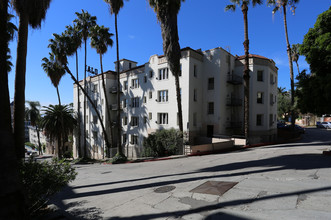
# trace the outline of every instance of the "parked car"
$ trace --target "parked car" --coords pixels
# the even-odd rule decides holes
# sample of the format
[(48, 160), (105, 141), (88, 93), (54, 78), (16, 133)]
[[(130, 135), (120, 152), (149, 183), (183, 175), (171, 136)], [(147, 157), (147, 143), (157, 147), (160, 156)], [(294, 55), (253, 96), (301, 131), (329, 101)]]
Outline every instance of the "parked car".
[(322, 127), (321, 122), (316, 122), (316, 128), (323, 128), (323, 125)]
[(327, 128), (325, 129), (330, 128), (331, 128), (331, 122), (321, 122), (322, 129), (323, 128)]
[(38, 155), (38, 151), (35, 150), (30, 147), (25, 145), (25, 153), (29, 156), (37, 156)]

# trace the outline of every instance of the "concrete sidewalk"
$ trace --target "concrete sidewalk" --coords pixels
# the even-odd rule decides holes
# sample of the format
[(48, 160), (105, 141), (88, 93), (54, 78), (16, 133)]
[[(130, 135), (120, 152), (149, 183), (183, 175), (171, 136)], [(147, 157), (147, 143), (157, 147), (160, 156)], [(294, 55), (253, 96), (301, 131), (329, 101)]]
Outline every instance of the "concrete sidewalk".
[(225, 153), (151, 162), (114, 165), (100, 164), (76, 165), (78, 173), (77, 179), (68, 187), (53, 198), (52, 202), (59, 210), (56, 214), (48, 218), (67, 219), (320, 219), (331, 219), (331, 157), (322, 155), (322, 151), (330, 148), (331, 137), (330, 132), (326, 131), (318, 137), (321, 141), (315, 142), (310, 139), (315, 135), (315, 130), (311, 130), (299, 143), (273, 145)]

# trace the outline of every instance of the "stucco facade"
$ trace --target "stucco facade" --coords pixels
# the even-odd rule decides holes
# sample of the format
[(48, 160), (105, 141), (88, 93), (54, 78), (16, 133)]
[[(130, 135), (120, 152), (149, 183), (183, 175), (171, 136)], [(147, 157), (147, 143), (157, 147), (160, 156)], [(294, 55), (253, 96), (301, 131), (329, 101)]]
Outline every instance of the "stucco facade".
[[(199, 137), (210, 137), (238, 135), (243, 135), (243, 81), (242, 77), (243, 71), (243, 57), (234, 56), (220, 47), (205, 51), (188, 48), (182, 49), (180, 85), (181, 91), (183, 119), (183, 127), (189, 141), (193, 145), (198, 142)], [(152, 55), (147, 63), (137, 66), (136, 62), (124, 59), (120, 61), (121, 102), (122, 134), (124, 153), (131, 158), (139, 157), (143, 150), (143, 141), (148, 135), (159, 129), (167, 129), (172, 128), (179, 129), (178, 124), (175, 79), (164, 56)], [(251, 143), (275, 139), (277, 131), (276, 126), (277, 69), (273, 60), (257, 55), (250, 55), (250, 126)], [(104, 142), (100, 124), (95, 118), (95, 113), (88, 102), (87, 131), (87, 139), (89, 156), (96, 158), (103, 157)], [(89, 93), (97, 105), (106, 127), (110, 127), (106, 119), (104, 98), (101, 81), (101, 75), (87, 78)], [(112, 112), (112, 121), (116, 121), (116, 73), (109, 70), (106, 74), (106, 85)], [(74, 85), (74, 107), (77, 112), (77, 87)], [(81, 104), (80, 112), (83, 113), (83, 92), (80, 97)], [(74, 139), (74, 147), (78, 141)], [(116, 152), (112, 151), (111, 156)], [(112, 126), (117, 126), (113, 122)]]

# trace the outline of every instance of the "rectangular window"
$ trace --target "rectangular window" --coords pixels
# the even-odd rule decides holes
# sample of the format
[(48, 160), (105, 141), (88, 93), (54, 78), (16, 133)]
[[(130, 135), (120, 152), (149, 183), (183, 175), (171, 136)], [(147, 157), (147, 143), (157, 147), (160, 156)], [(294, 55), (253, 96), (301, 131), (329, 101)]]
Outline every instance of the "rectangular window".
[(152, 91), (149, 91), (149, 99), (152, 99)]
[(208, 114), (214, 114), (214, 102), (209, 102), (208, 105)]
[(143, 103), (146, 103), (147, 101), (147, 97), (145, 95), (143, 98)]
[(144, 83), (147, 83), (147, 76), (144, 76)]
[(129, 63), (129, 69), (133, 68), (132, 67), (132, 63), (130, 61)]
[(127, 141), (127, 134), (123, 134), (123, 144), (125, 145)]
[(262, 126), (263, 124), (263, 114), (257, 114), (256, 119), (256, 126)]
[(263, 82), (263, 71), (259, 70), (257, 72), (257, 81)]
[(212, 77), (213, 78), (208, 78), (208, 90), (214, 90), (214, 78)]
[(273, 114), (269, 114), (269, 126), (272, 126), (274, 123), (273, 118)]
[(194, 65), (193, 73), (194, 77), (197, 77), (197, 67), (198, 66)]
[(98, 137), (98, 135), (96, 131), (93, 131), (93, 138), (95, 142), (97, 141)]
[(131, 135), (131, 139), (130, 144), (135, 145), (139, 144), (138, 143), (138, 136), (136, 135)]
[(127, 125), (128, 124), (128, 120), (127, 116), (124, 116), (123, 119), (123, 125)]
[(131, 88), (139, 88), (139, 80), (137, 77), (136, 79), (132, 79), (132, 83), (131, 86), (132, 84)]
[(274, 78), (273, 74), (270, 74), (270, 84), (273, 85), (274, 83)]
[(128, 81), (124, 81), (124, 90), (127, 90), (128, 88)]
[(147, 118), (148, 117), (144, 116), (144, 124), (147, 124)]
[(152, 78), (153, 77), (153, 73), (152, 69), (149, 73), (149, 77)]
[(152, 120), (152, 114), (153, 113), (149, 112), (149, 120)]
[(196, 103), (197, 99), (197, 89), (194, 89), (193, 99)]
[(93, 115), (93, 123), (96, 124), (97, 124), (98, 120), (97, 116), (95, 115)]
[(97, 91), (97, 84), (93, 84), (93, 88), (92, 86), (93, 90), (93, 92), (96, 93)]
[(158, 124), (168, 124), (168, 113), (158, 113)]
[(193, 113), (193, 126), (197, 126), (197, 113), (195, 113), (197, 112)]
[(257, 95), (257, 103), (263, 104), (263, 92), (258, 92)]
[(270, 94), (270, 105), (273, 105), (274, 103), (274, 101), (273, 94)]
[(128, 99), (123, 99), (123, 108), (126, 108), (128, 103)]
[(139, 126), (139, 118), (134, 116), (132, 116), (131, 119), (131, 126)]
[(158, 91), (158, 102), (168, 102), (168, 90), (160, 90), (162, 91)]
[(132, 108), (139, 107), (139, 97), (134, 97), (136, 98), (131, 98), (131, 106)]
[(159, 69), (159, 75), (158, 80), (164, 80), (169, 78), (169, 72), (168, 68), (162, 68), (164, 69)]

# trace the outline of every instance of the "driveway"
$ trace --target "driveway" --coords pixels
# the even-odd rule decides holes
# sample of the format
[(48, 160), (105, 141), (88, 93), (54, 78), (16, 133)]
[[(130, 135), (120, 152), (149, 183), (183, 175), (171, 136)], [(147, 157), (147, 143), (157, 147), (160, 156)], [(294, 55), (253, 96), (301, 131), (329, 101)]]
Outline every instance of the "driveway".
[(89, 165), (76, 165), (78, 173), (77, 179), (61, 192), (55, 196), (52, 202), (60, 209), (63, 216), (68, 219), (232, 219), (330, 219), (331, 213), (331, 157), (322, 155), (322, 151), (331, 148), (331, 130), (309, 128), (300, 140), (294, 143), (268, 146), (248, 149), (229, 153), (141, 163), (114, 165), (93, 164)]

